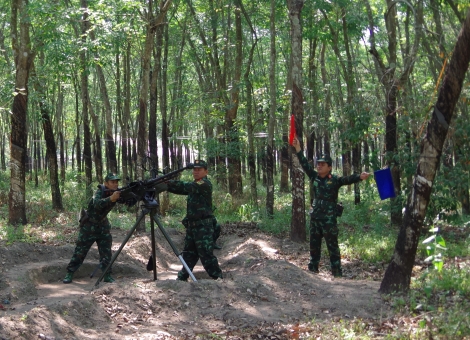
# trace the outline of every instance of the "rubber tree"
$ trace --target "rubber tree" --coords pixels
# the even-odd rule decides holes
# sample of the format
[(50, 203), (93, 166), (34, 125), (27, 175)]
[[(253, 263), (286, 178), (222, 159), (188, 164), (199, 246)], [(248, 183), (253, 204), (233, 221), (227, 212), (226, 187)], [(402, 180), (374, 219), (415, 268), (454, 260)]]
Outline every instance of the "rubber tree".
[(440, 165), (444, 142), (446, 138), (455, 108), (461, 92), (464, 79), (469, 66), (470, 58), (470, 9), (469, 9), (458, 38), (445, 74), (431, 118), (427, 125), (426, 133), (420, 144), (420, 153), (411, 191), (408, 197), (405, 212), (396, 243), (393, 257), (386, 271), (379, 290), (382, 294), (408, 290), (411, 282), (411, 276), (418, 245), (420, 234), (423, 224), (427, 207), (429, 203), (437, 170)]

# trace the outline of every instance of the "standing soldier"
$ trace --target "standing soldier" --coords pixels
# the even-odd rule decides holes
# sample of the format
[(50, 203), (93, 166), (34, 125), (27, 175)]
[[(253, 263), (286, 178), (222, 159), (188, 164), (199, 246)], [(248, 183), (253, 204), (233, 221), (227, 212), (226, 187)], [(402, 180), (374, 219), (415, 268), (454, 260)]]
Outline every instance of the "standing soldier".
[[(80, 223), (80, 229), (74, 253), (67, 267), (67, 274), (63, 281), (66, 284), (71, 283), (75, 272), (82, 264), (89, 250), (95, 241), (97, 243), (100, 256), (100, 266), (101, 270), (105, 270), (111, 259), (112, 236), (110, 232), (111, 226), (107, 216), (115, 205), (120, 196), (120, 192), (115, 190), (117, 190), (120, 177), (112, 173), (108, 173), (105, 179), (104, 186), (97, 190), (88, 205), (86, 216), (82, 216)], [(104, 277), (104, 282), (115, 282), (111, 275), (111, 268)], [(110, 191), (113, 194), (109, 195)]]
[(356, 183), (369, 178), (369, 173), (364, 172), (359, 175), (357, 174), (341, 177), (331, 174), (332, 166), (332, 161), (330, 155), (323, 155), (317, 159), (317, 171), (310, 165), (301, 150), (300, 144), (296, 136), (292, 142), (302, 167), (305, 172), (313, 183), (315, 198), (312, 205), (310, 228), (310, 261), (307, 268), (314, 273), (319, 273), (319, 264), (321, 256), (321, 247), (322, 237), (326, 238), (325, 239), (330, 257), (331, 268), (333, 276), (338, 277), (342, 276), (340, 249), (338, 244), (337, 207), (338, 191), (341, 186)]
[[(214, 244), (214, 224), (215, 218), (213, 214), (212, 197), (212, 185), (207, 177), (208, 173), (207, 164), (204, 160), (195, 160), (192, 172), (194, 180), (190, 182), (173, 180), (167, 182), (169, 192), (182, 195), (187, 195), (187, 213), (182, 222), (186, 229), (185, 243), (182, 256), (191, 271), (200, 259), (204, 268), (211, 278), (216, 280), (222, 277), (222, 272), (219, 266), (217, 257), (213, 254)], [(189, 275), (184, 267), (178, 273), (177, 280), (187, 281)]]

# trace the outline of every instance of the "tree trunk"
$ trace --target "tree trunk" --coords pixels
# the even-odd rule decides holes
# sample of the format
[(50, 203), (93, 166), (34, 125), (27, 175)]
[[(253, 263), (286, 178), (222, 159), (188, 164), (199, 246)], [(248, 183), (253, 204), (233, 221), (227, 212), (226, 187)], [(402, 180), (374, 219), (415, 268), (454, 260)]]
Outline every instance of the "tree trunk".
[[(397, 8), (394, 0), (386, 0), (387, 4), (387, 11), (385, 14), (385, 22), (387, 30), (388, 42), (388, 54), (387, 58), (389, 65), (385, 65), (376, 48), (374, 26), (375, 26), (370, 5), (368, 1), (365, 2), (369, 20), (369, 40), (371, 47), (369, 51), (373, 56), (377, 72), (377, 77), (384, 87), (386, 93), (385, 98), (386, 106), (385, 110), (386, 118), (386, 134), (385, 138), (386, 158), (387, 163), (391, 170), (395, 191), (398, 195), (401, 191), (400, 170), (400, 166), (397, 153), (397, 138), (398, 134), (397, 127), (397, 111), (398, 89), (406, 83), (414, 67), (418, 49), (422, 34), (423, 6), (421, 0), (417, 3), (416, 10), (412, 12), (415, 14), (415, 31), (413, 44), (407, 40), (407, 49), (410, 53), (406, 57), (402, 72), (398, 78), (395, 76), (397, 72)], [(391, 221), (393, 225), (401, 225), (402, 221), (402, 205), (400, 196), (391, 199)]]
[[(154, 17), (153, 10), (152, 1), (149, 2), (148, 15), (148, 20), (149, 24), (147, 29), (144, 52), (142, 58), (142, 81), (139, 100), (138, 131), (137, 164), (142, 164), (142, 161), (146, 156), (148, 149), (147, 120), (148, 111), (147, 109), (150, 84), (150, 64), (155, 36), (156, 28), (163, 23), (163, 20), (173, 0), (167, 0), (161, 2), (159, 5), (159, 12), (157, 17)], [(144, 175), (140, 166), (137, 173), (137, 178), (143, 178)], [(137, 229), (139, 231), (145, 231), (145, 225), (143, 220)], [(161, 91), (161, 99), (167, 93)]]
[[(291, 24), (292, 76), (293, 85), (291, 102), (292, 112), (295, 117), (295, 125), (298, 138), (302, 144), (303, 138), (303, 106), (302, 83), (302, 36), (300, 20), (300, 16), (304, 1), (302, 0), (288, 0), (287, 3), (289, 11), (289, 15)], [(292, 215), (290, 236), (291, 240), (301, 242), (306, 240), (306, 227), (305, 204), (304, 181), (304, 172), (302, 171), (297, 157), (293, 153), (294, 161), (291, 169), (292, 187), (292, 195), (293, 199), (292, 206)]]
[[(287, 193), (292, 189), (289, 184), (289, 171), (291, 167), (292, 161), (291, 153), (292, 149), (288, 142), (289, 124), (289, 120), (292, 113), (290, 110), (290, 107), (286, 107), (283, 118), (281, 132), (282, 130), (282, 137), (283, 145), (281, 149), (281, 171), (280, 192)], [(287, 68), (288, 75), (287, 73), (286, 85), (285, 92), (292, 92), (292, 85), (293, 81), (292, 72), (293, 66), (291, 61)], [(292, 172), (290, 174), (292, 177)]]
[[(52, 124), (46, 103), (46, 99), (42, 89), (46, 88), (38, 81), (37, 74), (34, 80), (34, 86), (35, 90), (39, 95), (39, 104), (41, 113), (42, 123), (46, 145), (46, 155), (48, 163), (50, 183), (51, 187), (52, 205), (53, 209), (60, 211), (63, 210), (62, 198), (60, 190), (59, 179), (59, 171), (57, 155), (57, 150), (54, 135)], [(32, 68), (32, 72), (35, 73), (35, 69), (33, 64)]]
[(124, 98), (123, 109), (120, 122), (121, 126), (121, 130), (122, 166), (122, 170), (123, 178), (131, 178), (131, 164), (129, 155), (130, 153), (130, 148), (128, 147), (130, 144), (130, 128), (129, 126), (130, 116), (131, 90), (130, 92), (131, 82), (130, 80), (131, 76), (130, 60), (131, 58), (131, 42), (129, 41), (126, 47), (126, 52), (124, 62), (124, 72), (123, 76), (124, 80)]
[(81, 131), (81, 117), (79, 109), (79, 100), (80, 102), (79, 96), (80, 90), (78, 84), (77, 76), (73, 76), (73, 81), (75, 97), (75, 119), (76, 133), (74, 145), (74, 150), (76, 154), (76, 157), (72, 154), (72, 169), (74, 169), (74, 162), (76, 158), (78, 176), (78, 180), (81, 181), (82, 163), (81, 137), (80, 139)]
[(275, 0), (271, 0), (270, 25), (270, 51), (269, 88), (270, 99), (269, 120), (268, 127), (267, 150), (267, 186), (266, 209), (267, 217), (272, 219), (274, 214), (274, 177), (273, 173), (274, 161), (274, 137), (275, 115), (277, 108), (275, 74), (276, 76), (276, 46), (275, 17)]
[[(85, 180), (86, 188), (88, 189), (87, 196), (92, 193), (91, 187), (92, 181), (92, 165), (91, 142), (91, 135), (89, 123), (89, 113), (88, 109), (89, 107), (88, 78), (87, 55), (85, 46), (86, 44), (86, 39), (89, 26), (88, 15), (88, 11), (84, 10), (81, 31), (81, 41), (83, 45), (81, 49), (80, 56), (81, 72), (80, 70), (81, 88), (81, 96), (82, 106), (84, 146), (83, 153), (85, 168)], [(83, 9), (87, 8), (87, 0), (81, 0), (81, 5)]]
[(156, 30), (156, 51), (154, 59), (154, 65), (150, 82), (150, 96), (149, 119), (149, 127), (148, 131), (149, 145), (149, 156), (154, 162), (158, 169), (158, 152), (157, 129), (157, 110), (159, 91), (158, 87), (159, 83), (161, 64), (162, 37), (163, 35), (163, 27), (159, 26)]
[[(166, 101), (167, 91), (166, 83), (167, 77), (167, 67), (162, 66), (160, 76), (158, 80), (160, 112), (162, 117), (162, 159), (163, 169), (171, 169), (171, 144), (170, 140), (171, 136), (170, 121), (171, 116), (169, 117), (167, 108), (167, 99)], [(167, 49), (168, 41), (165, 41), (165, 31), (162, 27), (157, 30), (157, 49), (156, 62), (162, 65), (165, 64), (168, 52)], [(165, 214), (169, 207), (169, 197), (168, 192), (163, 192), (160, 209), (162, 214)]]
[(54, 138), (54, 135), (49, 113), (48, 114), (47, 108), (44, 101), (41, 100), (40, 103), (41, 114), (45, 139), (46, 143), (46, 154), (48, 162), (49, 175), (51, 188), (52, 200), (52, 208), (59, 211), (63, 210), (62, 197), (60, 192), (59, 179), (59, 170), (57, 156), (57, 150)]
[(96, 177), (99, 183), (103, 183), (103, 162), (102, 153), (101, 138), (100, 133), (101, 131), (98, 119), (99, 118), (97, 114), (96, 115), (90, 101), (88, 101), (89, 109), (89, 113), (93, 123), (95, 140), (94, 141), (94, 157), (95, 169)]
[(249, 172), (250, 182), (250, 186), (251, 200), (254, 207), (258, 208), (257, 182), (256, 177), (256, 156), (253, 137), (253, 122), (252, 118), (253, 106), (253, 88), (252, 84), (250, 80), (247, 75), (245, 78), (245, 83), (247, 87), (247, 123), (246, 121), (248, 136), (248, 152), (247, 159)]
[(407, 291), (410, 285), (412, 269), (414, 264), (421, 229), (429, 201), (436, 172), (440, 162), (444, 143), (458, 98), (461, 92), (463, 81), (469, 66), (470, 58), (470, 8), (467, 12), (467, 16), (459, 35), (449, 64), (446, 70), (445, 75), (431, 119), (428, 124), (426, 134), (421, 143), (421, 149), (417, 167), (413, 182), (413, 187), (408, 199), (403, 222), (397, 240), (393, 257), (385, 273), (379, 291), (386, 294), (398, 291)]
[[(153, 1), (148, 1), (147, 17), (146, 37), (145, 39), (144, 50), (142, 53), (142, 69), (141, 84), (139, 94), (139, 102), (138, 100), (139, 112), (137, 118), (138, 131), (137, 134), (137, 166), (135, 174), (137, 179), (143, 179), (144, 175), (141, 165), (148, 151), (147, 128), (147, 118), (148, 112), (147, 108), (148, 104), (150, 74), (150, 66), (154, 40), (154, 34), (156, 29), (153, 8)], [(146, 232), (145, 221), (143, 218), (136, 229), (139, 232)]]
[[(453, 150), (454, 154), (455, 163), (459, 165), (457, 166), (462, 169), (468, 169), (468, 157), (465, 155), (468, 149), (468, 144), (466, 134), (460, 133), (454, 133), (455, 145)], [(466, 216), (470, 215), (470, 193), (468, 181), (461, 181), (457, 189), (457, 198), (461, 205), (462, 215)], [(461, 101), (459, 106), (462, 113), (459, 120), (455, 125), (460, 126), (465, 126), (470, 119), (469, 110), (468, 106)]]
[[(328, 121), (331, 114), (331, 105), (332, 107), (331, 98), (331, 92), (328, 85), (330, 81), (327, 73), (326, 66), (325, 55), (327, 44), (323, 42), (320, 53), (321, 77), (323, 86), (327, 91), (325, 95), (324, 104), (324, 111), (325, 116), (323, 120)], [(329, 144), (330, 137), (328, 129), (324, 129), (323, 136), (324, 134), (324, 153), (330, 154), (330, 142)], [(317, 146), (318, 151), (321, 152), (321, 145), (321, 144)]]
[[(9, 203), (9, 223), (14, 225), (27, 223), (26, 215), (25, 182), (25, 173), (27, 149), (27, 128), (26, 124), (27, 120), (28, 82), (30, 69), (35, 55), (30, 51), (30, 43), (29, 28), (30, 23), (27, 13), (28, 0), (14, 0), (11, 7), (12, 11), (11, 18), (11, 36), (16, 68), (15, 89), (15, 95), (13, 99), (11, 119), (10, 150), (10, 167), (11, 171), (10, 180)], [(20, 28), (18, 33), (18, 24)]]
[[(112, 110), (107, 88), (107, 86), (103, 69), (99, 62), (95, 62), (95, 66), (98, 80), (99, 80), (101, 96), (104, 105), (105, 121), (105, 136), (106, 154), (109, 167), (107, 170), (114, 173), (117, 173), (116, 147), (113, 135), (113, 131)], [(89, 30), (90, 37), (92, 41), (96, 41), (94, 30)], [(95, 51), (95, 60), (99, 61), (99, 54)], [(99, 134), (100, 131), (95, 133)]]
[[(39, 148), (40, 150), (39, 138), (40, 140), (37, 130), (38, 130), (37, 126), (37, 122), (32, 122), (31, 126), (31, 130), (33, 139), (30, 144), (32, 145), (31, 156), (29, 157), (31, 161), (32, 166), (30, 169), (30, 181), (34, 176), (34, 182), (35, 188), (37, 188), (39, 183), (38, 176), (38, 172), (40, 165), (40, 155)], [(28, 169), (25, 170), (28, 171)]]
[(65, 183), (66, 165), (66, 149), (63, 132), (63, 128), (64, 126), (63, 122), (64, 96), (63, 91), (63, 87), (59, 81), (58, 88), (58, 92), (59, 90), (57, 101), (56, 117), (58, 136), (59, 134), (59, 148), (60, 152), (59, 159), (59, 169), (60, 175), (59, 173), (60, 182), (62, 185)]
[(2, 128), (1, 134), (1, 138), (0, 153), (0, 167), (2, 171), (6, 171), (6, 160), (5, 153), (6, 155), (5, 149), (6, 141), (5, 139), (6, 137), (4, 132)]
[(239, 130), (236, 125), (236, 121), (238, 112), (240, 91), (240, 85), (243, 52), (242, 54), (242, 38), (241, 15), (241, 0), (235, 0), (235, 25), (236, 37), (235, 46), (236, 52), (235, 59), (234, 74), (231, 87), (229, 108), (226, 112), (225, 121), (225, 128), (227, 139), (228, 153), (227, 158), (229, 177), (229, 192), (234, 197), (241, 197), (243, 191), (241, 171), (240, 146)]

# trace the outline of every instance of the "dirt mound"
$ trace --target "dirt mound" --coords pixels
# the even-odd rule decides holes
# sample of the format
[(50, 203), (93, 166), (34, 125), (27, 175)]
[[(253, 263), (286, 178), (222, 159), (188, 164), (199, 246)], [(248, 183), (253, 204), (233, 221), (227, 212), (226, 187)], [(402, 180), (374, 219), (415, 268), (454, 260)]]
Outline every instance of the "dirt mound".
[[(90, 274), (95, 270), (99, 258), (96, 246), (91, 249), (83, 265), (74, 277), (74, 282), (65, 286), (62, 282), (66, 266), (73, 252), (74, 245), (55, 246), (19, 243), (0, 247), (0, 339), (181, 339), (208, 338), (217, 335), (227, 339), (244, 339), (256, 334), (261, 338), (281, 339), (290, 338), (291, 326), (314, 319), (387, 317), (389, 312), (378, 293), (379, 283), (375, 281), (335, 279), (325, 270), (316, 275), (306, 270), (308, 258), (308, 246), (261, 233), (254, 225), (231, 226), (226, 225), (219, 243), (224, 247), (215, 251), (224, 274), (224, 279), (215, 281), (209, 278), (199, 263), (193, 272), (198, 282), (181, 282), (175, 280), (177, 272), (182, 266), (170, 245), (160, 232), (156, 231), (157, 281), (153, 281), (153, 273), (145, 269), (151, 250), (150, 233), (132, 236), (122, 250), (113, 267), (113, 276), (118, 280), (113, 284), (101, 283), (95, 287), (100, 271), (90, 280)], [(180, 231), (167, 229), (171, 239), (178, 249), (182, 249), (184, 236)], [(126, 234), (113, 228), (113, 252), (119, 249)]]

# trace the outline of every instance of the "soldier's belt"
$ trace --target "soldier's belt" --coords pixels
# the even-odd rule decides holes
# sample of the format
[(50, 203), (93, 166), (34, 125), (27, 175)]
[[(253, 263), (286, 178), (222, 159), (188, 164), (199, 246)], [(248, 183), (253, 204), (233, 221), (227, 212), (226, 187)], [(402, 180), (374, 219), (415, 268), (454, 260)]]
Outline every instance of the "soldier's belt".
[(190, 221), (188, 221), (187, 224), (188, 227), (197, 227), (205, 223), (211, 221), (212, 223), (213, 217), (209, 217), (211, 218), (200, 219), (202, 220)]
[(89, 222), (93, 224), (100, 224), (106, 222), (107, 218), (107, 217), (104, 218), (100, 220), (96, 220), (91, 218), (89, 218), (87, 222)]
[(320, 199), (314, 199), (314, 201), (313, 202), (320, 205), (332, 205), (337, 203), (333, 201), (322, 200)]

